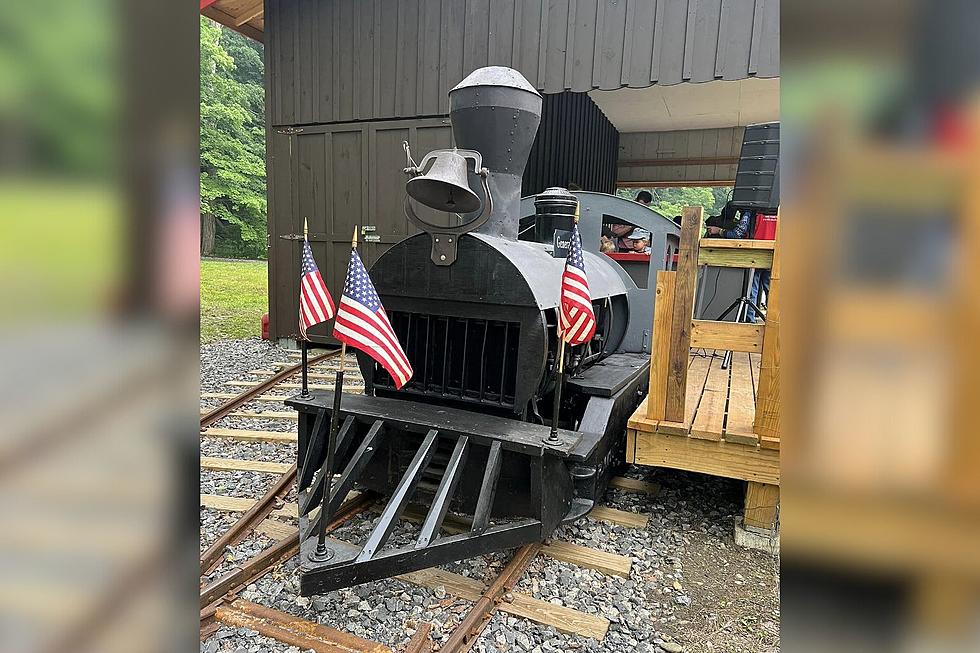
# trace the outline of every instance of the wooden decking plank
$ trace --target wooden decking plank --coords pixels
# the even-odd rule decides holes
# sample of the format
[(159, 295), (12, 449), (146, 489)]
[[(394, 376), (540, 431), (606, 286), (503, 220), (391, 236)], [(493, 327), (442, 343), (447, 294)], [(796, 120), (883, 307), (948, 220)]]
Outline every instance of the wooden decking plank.
[(711, 357), (695, 356), (690, 361), (687, 377), (687, 386), (685, 402), (685, 422), (680, 422), (661, 420), (657, 427), (657, 432), (678, 435), (688, 435), (707, 379)]
[(733, 443), (754, 445), (758, 443), (758, 437), (753, 430), (753, 426), (755, 414), (754, 395), (751, 371), (750, 355), (742, 352), (733, 352), (731, 363), (731, 374), (728, 407), (725, 429), (725, 439)]
[(557, 560), (596, 570), (608, 574), (629, 578), (632, 562), (628, 557), (566, 542), (558, 541), (553, 541), (542, 546), (541, 552)]
[(658, 495), (661, 488), (658, 483), (618, 476), (610, 479), (609, 485), (620, 490), (646, 494), (652, 496)]
[(691, 471), (718, 476), (778, 485), (780, 477), (779, 451), (752, 447), (722, 441), (718, 442), (693, 438), (684, 438), (658, 433), (636, 432), (636, 463), (646, 465)]
[(286, 432), (255, 430), (220, 428), (210, 428), (201, 433), (202, 437), (213, 437), (248, 442), (289, 443), (294, 443), (298, 441), (298, 434), (294, 432)]
[(202, 456), (200, 460), (201, 468), (218, 471), (249, 471), (267, 473), (276, 473), (280, 474), (284, 473), (290, 469), (291, 465), (283, 463), (277, 463), (271, 462), (221, 458)]
[[(513, 601), (504, 601), (499, 604), (498, 609), (509, 614), (526, 618), (541, 624), (551, 626), (561, 632), (594, 638), (601, 641), (609, 629), (609, 621), (604, 618), (534, 598), (524, 593), (515, 591), (510, 593)], [(432, 589), (442, 587), (449, 593), (469, 601), (477, 601), (487, 587), (482, 582), (437, 568), (432, 568), (399, 575), (394, 578)]]
[(728, 379), (730, 370), (721, 368), (722, 358), (713, 356), (710, 360), (708, 373), (695, 416), (691, 425), (690, 436), (710, 440), (721, 440), (724, 426), (725, 413), (728, 396)]
[(587, 514), (591, 518), (633, 528), (646, 528), (649, 521), (649, 515), (629, 512), (604, 506), (596, 506)]

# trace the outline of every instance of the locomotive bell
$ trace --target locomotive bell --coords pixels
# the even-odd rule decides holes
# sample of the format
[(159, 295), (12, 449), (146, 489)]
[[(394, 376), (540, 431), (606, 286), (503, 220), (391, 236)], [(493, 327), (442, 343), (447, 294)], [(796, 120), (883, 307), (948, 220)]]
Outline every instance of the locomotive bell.
[(455, 151), (447, 150), (436, 154), (431, 165), (426, 173), (412, 178), (406, 184), (406, 192), (418, 202), (435, 210), (459, 213), (467, 213), (478, 210), (482, 204), (481, 200), (469, 187), (467, 176), (468, 170), (466, 158)]

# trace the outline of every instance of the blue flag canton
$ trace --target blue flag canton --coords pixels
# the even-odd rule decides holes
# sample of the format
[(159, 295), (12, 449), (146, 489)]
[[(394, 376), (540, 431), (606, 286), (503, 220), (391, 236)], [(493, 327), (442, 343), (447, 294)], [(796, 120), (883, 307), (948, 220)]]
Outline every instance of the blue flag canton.
[(309, 242), (304, 239), (304, 243), (302, 259), (302, 271), (301, 276), (305, 276), (317, 272), (318, 270), (314, 260)]
[(576, 224), (573, 230), (570, 246), (569, 254), (567, 258), (567, 263), (585, 272), (583, 252), (579, 232)]
[(356, 251), (353, 250), (344, 287), (344, 294), (372, 311), (378, 311), (381, 307), (380, 299), (360, 258)]

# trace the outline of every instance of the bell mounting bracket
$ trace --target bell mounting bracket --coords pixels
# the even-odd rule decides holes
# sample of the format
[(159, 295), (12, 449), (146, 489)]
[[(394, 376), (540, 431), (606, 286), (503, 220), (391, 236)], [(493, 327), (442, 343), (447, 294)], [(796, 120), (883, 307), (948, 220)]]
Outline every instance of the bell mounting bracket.
[(478, 151), (454, 148), (434, 150), (424, 156), (417, 166), (412, 158), (409, 143), (404, 141), (403, 146), (407, 159), (407, 165), (403, 170), (410, 179), (424, 174), (440, 153), (451, 152), (473, 162), (473, 170), (481, 179), (485, 200), (480, 214), (475, 218), (464, 222), (462, 215), (454, 213), (461, 223), (454, 227), (433, 224), (422, 219), (416, 214), (410, 196), (406, 194), (404, 205), (405, 216), (429, 235), (432, 241), (431, 259), (437, 266), (451, 266), (456, 260), (458, 238), (464, 234), (477, 229), (487, 222), (493, 210), (493, 201), (489, 186), (489, 170), (482, 166), (482, 156)]

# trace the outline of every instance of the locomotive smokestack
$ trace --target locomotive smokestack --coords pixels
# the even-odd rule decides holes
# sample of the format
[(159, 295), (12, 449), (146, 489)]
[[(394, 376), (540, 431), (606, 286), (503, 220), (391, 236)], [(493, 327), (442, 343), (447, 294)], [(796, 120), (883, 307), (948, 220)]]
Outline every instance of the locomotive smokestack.
[(490, 66), (474, 71), (450, 91), (450, 118), (457, 147), (476, 150), (482, 154), (484, 166), (490, 171), (489, 184), (494, 203), (493, 211), (488, 221), (476, 231), (481, 233), (516, 240), (520, 215), (520, 201), (522, 177), (541, 117), (542, 97), (518, 71), (506, 67)]

